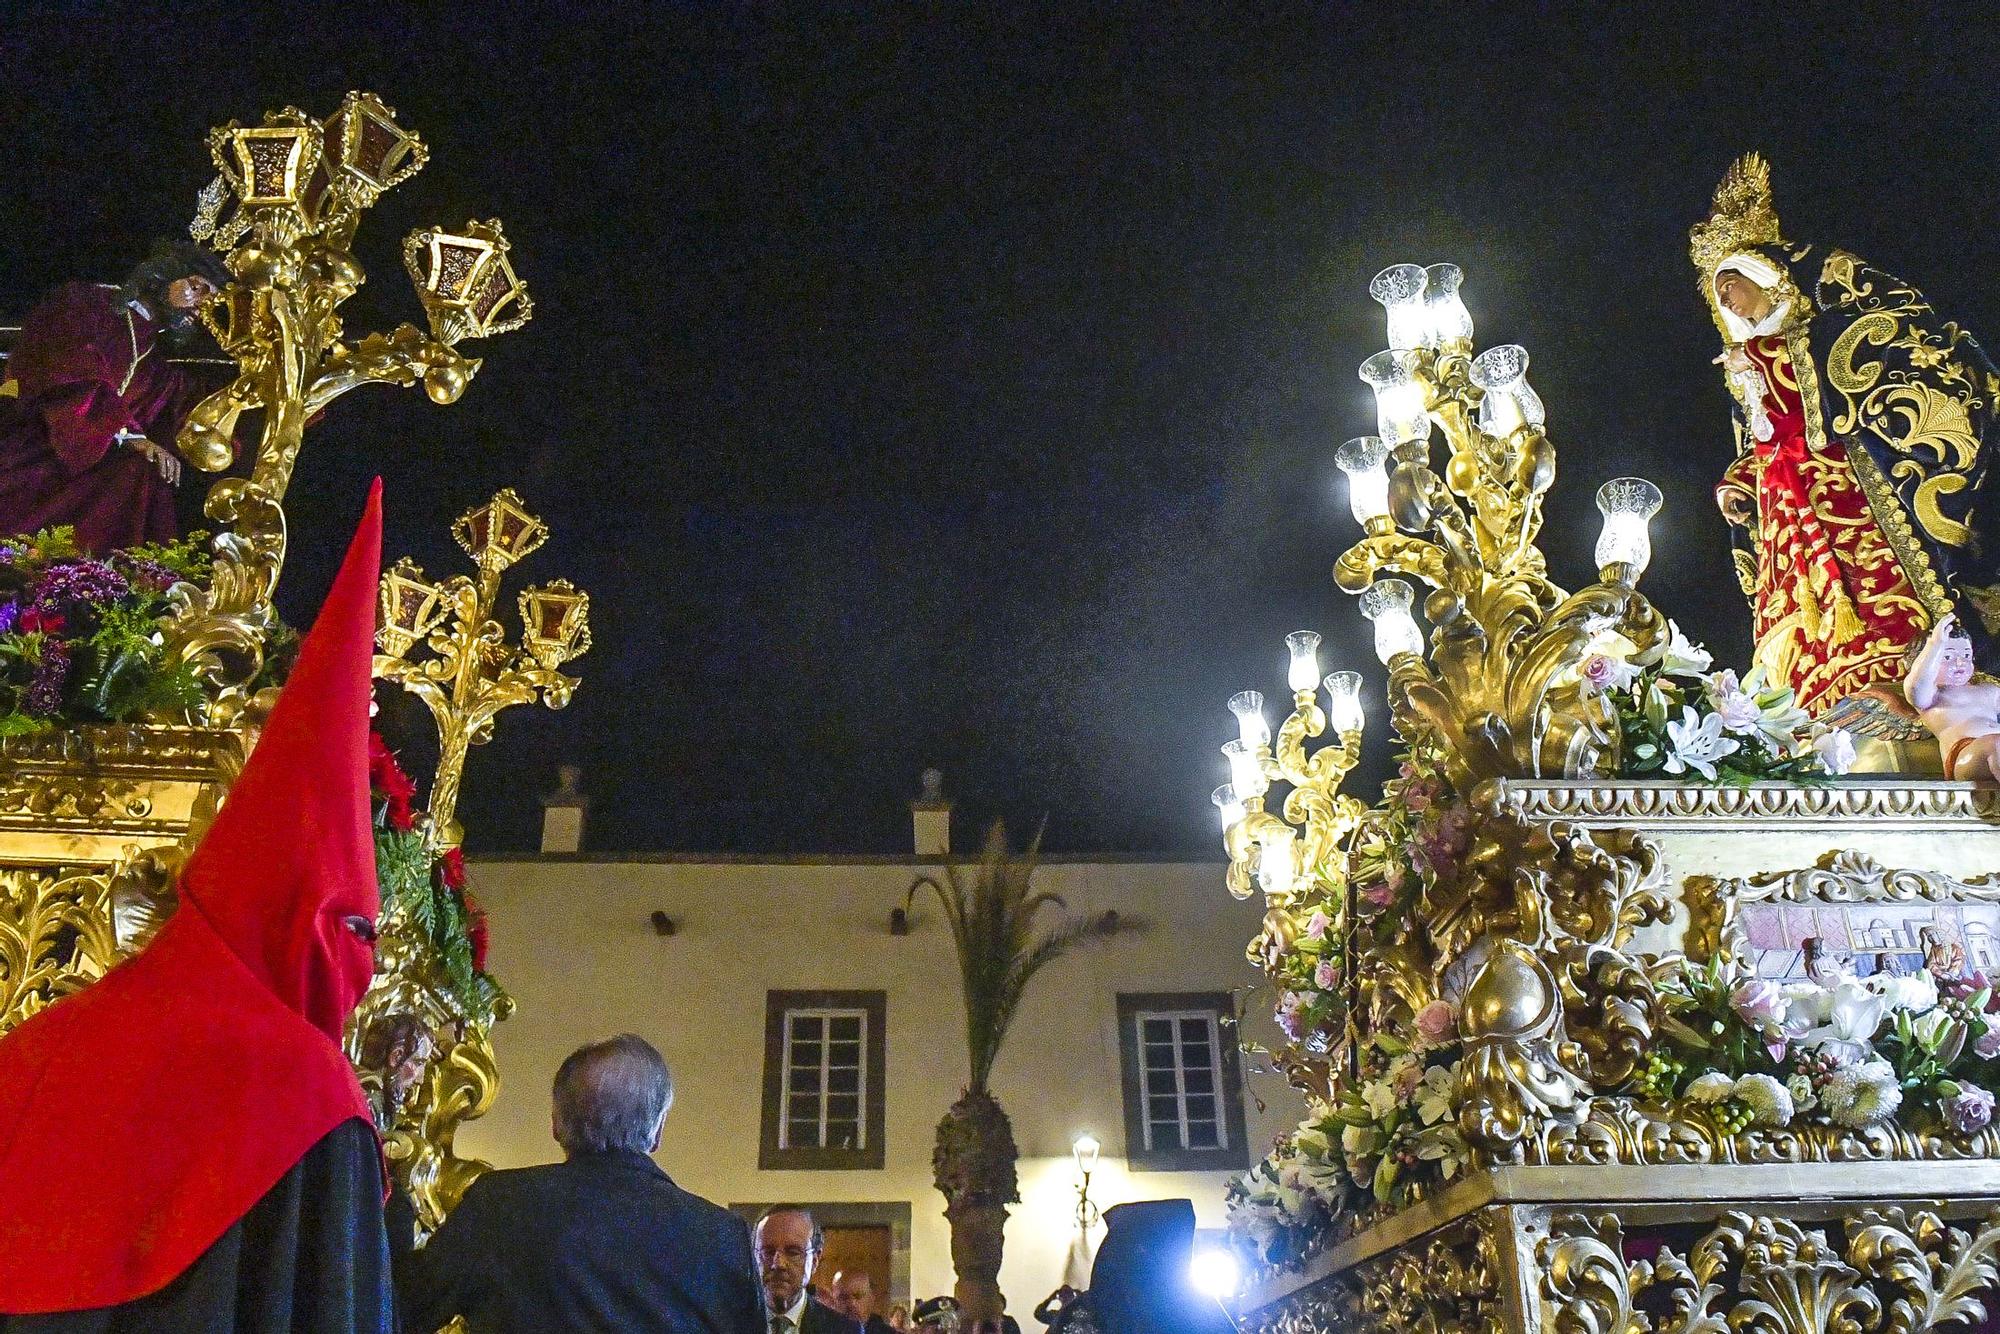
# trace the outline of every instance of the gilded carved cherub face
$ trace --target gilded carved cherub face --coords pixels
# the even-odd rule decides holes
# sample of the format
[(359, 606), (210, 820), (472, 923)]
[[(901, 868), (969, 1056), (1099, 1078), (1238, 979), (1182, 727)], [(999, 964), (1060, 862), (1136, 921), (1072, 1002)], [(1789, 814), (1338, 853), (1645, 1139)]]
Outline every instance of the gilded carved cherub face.
[(1726, 269), (1717, 274), (1715, 288), (1718, 301), (1731, 313), (1753, 325), (1768, 316), (1774, 306), (1767, 290), (1736, 269)]

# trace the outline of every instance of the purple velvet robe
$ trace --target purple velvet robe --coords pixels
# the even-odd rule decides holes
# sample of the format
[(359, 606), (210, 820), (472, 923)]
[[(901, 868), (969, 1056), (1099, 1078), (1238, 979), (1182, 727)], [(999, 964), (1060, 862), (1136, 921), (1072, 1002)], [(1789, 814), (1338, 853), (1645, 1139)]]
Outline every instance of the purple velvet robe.
[(184, 368), (170, 363), (156, 323), (123, 300), (115, 288), (76, 282), (57, 289), (26, 318), (6, 373), (19, 384), (19, 398), (0, 398), (0, 537), (65, 524), (73, 526), (79, 546), (99, 554), (142, 542), (168, 541), (177, 536), (174, 490), (151, 460), (115, 439), (121, 429), (139, 433), (167, 450), (202, 391)]

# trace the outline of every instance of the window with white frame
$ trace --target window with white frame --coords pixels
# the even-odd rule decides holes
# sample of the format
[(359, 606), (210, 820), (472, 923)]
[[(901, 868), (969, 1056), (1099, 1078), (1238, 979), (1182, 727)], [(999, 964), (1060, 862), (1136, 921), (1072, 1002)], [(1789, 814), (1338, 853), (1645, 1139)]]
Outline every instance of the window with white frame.
[(785, 1116), (781, 1125), (779, 1147), (858, 1150), (866, 1147), (866, 1128), (861, 1112), (868, 1078), (864, 1058), (868, 1015), (864, 1009), (800, 1008), (786, 1011), (783, 1059)]
[(1232, 1014), (1226, 995), (1206, 993), (1120, 995), (1120, 1044), (1124, 1076), (1128, 1161), (1137, 1169), (1181, 1170), (1232, 1166), (1245, 1160), (1241, 1087)]
[(880, 1168), (883, 1164), (884, 1080), (886, 999), (884, 992), (769, 992), (767, 998), (765, 1081), (760, 1166), (769, 1169)]

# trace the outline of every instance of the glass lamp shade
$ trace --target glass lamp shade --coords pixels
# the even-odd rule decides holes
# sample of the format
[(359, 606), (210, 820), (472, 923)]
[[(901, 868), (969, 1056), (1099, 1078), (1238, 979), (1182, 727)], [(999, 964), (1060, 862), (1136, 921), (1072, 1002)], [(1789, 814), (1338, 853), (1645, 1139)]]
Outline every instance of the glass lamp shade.
[(1232, 788), (1240, 801), (1260, 797), (1269, 789), (1269, 782), (1264, 776), (1257, 752), (1254, 748), (1246, 746), (1240, 738), (1224, 744), (1221, 749), (1230, 766)]
[(519, 605), (524, 627), (524, 645), (538, 664), (552, 671), (586, 651), (591, 641), (588, 621), (589, 597), (564, 578), (548, 584), (525, 589), (520, 596)]
[(1603, 527), (1595, 549), (1596, 561), (1600, 568), (1616, 564), (1627, 565), (1634, 576), (1643, 572), (1651, 560), (1649, 521), (1661, 509), (1663, 498), (1661, 491), (1646, 479), (1628, 477), (1609, 480), (1597, 491), (1596, 502), (1603, 517)]
[(1426, 271), (1421, 265), (1405, 263), (1390, 266), (1376, 275), (1369, 285), (1370, 295), (1384, 306), (1387, 317), (1388, 344), (1392, 350), (1413, 350), (1424, 346), (1427, 323), (1425, 307)]
[(1399, 578), (1375, 580), (1360, 596), (1362, 614), (1373, 624), (1377, 658), (1386, 665), (1401, 653), (1423, 653), (1423, 637), (1410, 610), (1414, 594), (1411, 585)]
[(1347, 476), (1350, 508), (1356, 522), (1365, 527), (1373, 520), (1386, 517), (1389, 512), (1387, 460), (1388, 449), (1379, 436), (1364, 436), (1349, 440), (1336, 451), (1335, 462)]
[(1322, 637), (1315, 631), (1302, 630), (1288, 634), (1285, 641), (1289, 652), (1288, 685), (1295, 692), (1311, 692), (1317, 687), (1319, 679), (1317, 652)]
[(1260, 889), (1267, 895), (1284, 895), (1292, 892), (1297, 876), (1297, 839), (1290, 830), (1270, 829), (1259, 839), (1258, 880)]
[(1216, 788), (1212, 795), (1212, 802), (1218, 809), (1222, 827), (1225, 832), (1243, 820), (1246, 814), (1245, 803), (1237, 797), (1234, 785), (1226, 784)]
[(442, 619), (448, 609), (438, 588), (427, 581), (421, 568), (405, 556), (383, 574), (379, 589), (379, 624), (377, 642), (389, 656), (400, 657), (414, 644), (429, 635)]
[(538, 549), (549, 536), (549, 530), (544, 521), (528, 512), (513, 488), (504, 488), (488, 503), (467, 512), (453, 523), (452, 533), (459, 546), (484, 570), (504, 570)]
[(1530, 356), (1522, 346), (1509, 344), (1490, 348), (1474, 359), (1469, 370), (1470, 381), (1484, 392), (1478, 411), (1478, 424), (1481, 430), (1496, 438), (1504, 438), (1525, 424), (1540, 428), (1545, 422), (1545, 407), (1525, 378)]
[(1458, 266), (1447, 263), (1428, 266), (1423, 300), (1425, 321), (1424, 337), (1425, 345), (1434, 348), (1457, 342), (1469, 342), (1474, 332), (1472, 319), (1460, 295), (1463, 273)]
[(1360, 698), (1362, 678), (1358, 672), (1343, 671), (1328, 675), (1323, 682), (1329, 700), (1326, 711), (1330, 725), (1341, 735), (1362, 731), (1364, 719)]
[(1253, 751), (1269, 742), (1270, 732), (1262, 711), (1264, 698), (1260, 691), (1240, 691), (1229, 699), (1228, 708), (1238, 721), (1240, 739), (1246, 748)]
[(1101, 1145), (1094, 1135), (1086, 1133), (1077, 1138), (1073, 1144), (1073, 1156), (1079, 1170), (1086, 1175), (1094, 1171), (1097, 1165), (1101, 1151)]
[(1370, 386), (1376, 397), (1378, 435), (1391, 448), (1407, 442), (1428, 439), (1431, 423), (1425, 407), (1425, 387), (1416, 375), (1414, 352), (1391, 349), (1370, 356), (1359, 369), (1359, 377)]

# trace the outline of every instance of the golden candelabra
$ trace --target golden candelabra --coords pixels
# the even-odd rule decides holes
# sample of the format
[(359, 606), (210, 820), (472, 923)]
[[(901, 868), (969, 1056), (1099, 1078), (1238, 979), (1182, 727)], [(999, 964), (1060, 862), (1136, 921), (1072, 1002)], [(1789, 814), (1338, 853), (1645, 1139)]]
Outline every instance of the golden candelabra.
[[(477, 580), (461, 575), (433, 584), (413, 561), (404, 558), (383, 575), (376, 675), (409, 690), (428, 706), (439, 734), (439, 761), (428, 805), (438, 846), (455, 847), (463, 836), (454, 814), (468, 748), (490, 740), (496, 714), (507, 708), (540, 700), (553, 710), (566, 707), (578, 682), (559, 669), (590, 648), (589, 597), (564, 579), (523, 589), (518, 600), (524, 630), (520, 648), (507, 645), (504, 628), (494, 615), (501, 577), (509, 568), (541, 546), (550, 532), (542, 520), (526, 511), (513, 489), (504, 489), (486, 504), (464, 514), (453, 524), (453, 537), (478, 567)], [(431, 652), (429, 657), (409, 657), (420, 644)]]
[(350, 93), (324, 122), (288, 107), (255, 126), (227, 125), (211, 132), (208, 145), (219, 176), (203, 191), (193, 235), (224, 253), (234, 279), (201, 310), (204, 321), (239, 369), (233, 380), (194, 406), (176, 442), (196, 467), (216, 472), (232, 464), (241, 414), (262, 410), (262, 425), (250, 477), (224, 479), (211, 490), (206, 513), (228, 529), (216, 541), (215, 575), (209, 587), (191, 596), (168, 632), (168, 659), (194, 662), (215, 695), (211, 717), (225, 724), (241, 708), (247, 685), (257, 674), (287, 545), (283, 503), (307, 427), (341, 395), (364, 384), (423, 385), (430, 399), (444, 405), (457, 400), (481, 364), (458, 353), (457, 343), (519, 328), (533, 313), (525, 284), (515, 275), (499, 221), (469, 222), (462, 230), (420, 229), (405, 239), (405, 262), (431, 330), (427, 334), (406, 323), (389, 332), (348, 338), (338, 311), (366, 279), (350, 248), (361, 217), (383, 194), (421, 170), (429, 151), (374, 94)]
[[(142, 724), (81, 728), (0, 741), (0, 1033), (139, 950), (175, 906), (174, 878), (242, 764), (274, 690), (257, 690), (287, 543), (284, 503), (307, 429), (339, 397), (362, 384), (419, 385), (440, 405), (458, 399), (481, 364), (456, 350), (463, 341), (519, 328), (532, 312), (498, 221), (417, 230), (405, 240), (404, 259), (429, 325), (348, 337), (338, 311), (366, 277), (350, 250), (362, 213), (424, 166), (429, 151), (376, 96), (353, 92), (323, 121), (288, 107), (251, 126), (228, 124), (208, 137), (218, 176), (202, 193), (192, 235), (224, 255), (232, 278), (200, 314), (238, 369), (232, 380), (193, 408), (176, 442), (187, 460), (210, 472), (231, 466), (244, 413), (263, 414), (248, 477), (221, 479), (207, 497), (207, 513), (221, 524), (208, 586), (180, 585), (162, 631), (164, 665), (191, 664), (206, 689), (195, 715), (152, 718)], [(376, 983), (350, 1032), (350, 1051), (371, 1087), (422, 1075), (385, 1138), (427, 1225), (433, 1225), (479, 1168), (451, 1157), (455, 1126), (485, 1109), (498, 1086), (489, 1042), (439, 981), (430, 942), (386, 919)], [(458, 839), (451, 815), (467, 742), (485, 739), (496, 698), (529, 680), (555, 704), (576, 684), (554, 670), (588, 645), (585, 598), (561, 582), (525, 594), (526, 648), (517, 663), (489, 614), (500, 574), (546, 534), (506, 493), (460, 523), (460, 538), (481, 566), (478, 587), (445, 586), (445, 606), (425, 627), (454, 665), (440, 676), (409, 676), (410, 689), (442, 691), (456, 746), (447, 741), (442, 828)], [(458, 615), (454, 630), (437, 629), (444, 610)]]

